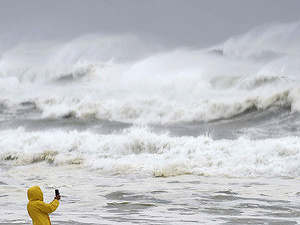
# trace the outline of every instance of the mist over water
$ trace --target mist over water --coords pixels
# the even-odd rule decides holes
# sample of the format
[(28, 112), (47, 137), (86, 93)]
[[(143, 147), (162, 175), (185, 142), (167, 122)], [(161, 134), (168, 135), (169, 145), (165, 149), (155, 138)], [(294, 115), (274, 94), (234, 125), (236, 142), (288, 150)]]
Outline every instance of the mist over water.
[(40, 112), (40, 118), (56, 118), (73, 117), (81, 119), (91, 118), (125, 123), (144, 124), (161, 124), (187, 122), (206, 122), (214, 120), (231, 118), (252, 110), (266, 110), (273, 107), (289, 108), (293, 114), (299, 111), (298, 93), (299, 53), (299, 23), (274, 26), (270, 28), (255, 29), (240, 37), (232, 38), (217, 47), (199, 50), (181, 48), (167, 51), (161, 47), (147, 45), (137, 37), (130, 35), (117, 36), (99, 35), (84, 36), (67, 42), (59, 42), (21, 43), (8, 50), (2, 52), (0, 65), (1, 87), (1, 102), (4, 107), (8, 108), (16, 107), (25, 102), (30, 102)]

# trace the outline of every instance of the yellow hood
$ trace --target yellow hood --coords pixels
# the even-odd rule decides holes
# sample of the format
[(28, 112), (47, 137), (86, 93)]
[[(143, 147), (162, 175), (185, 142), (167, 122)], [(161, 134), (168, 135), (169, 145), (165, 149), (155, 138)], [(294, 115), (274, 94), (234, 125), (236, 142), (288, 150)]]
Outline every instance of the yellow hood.
[(38, 200), (43, 201), (43, 193), (40, 188), (41, 187), (35, 186), (31, 187), (28, 190), (27, 194), (29, 201), (36, 201)]

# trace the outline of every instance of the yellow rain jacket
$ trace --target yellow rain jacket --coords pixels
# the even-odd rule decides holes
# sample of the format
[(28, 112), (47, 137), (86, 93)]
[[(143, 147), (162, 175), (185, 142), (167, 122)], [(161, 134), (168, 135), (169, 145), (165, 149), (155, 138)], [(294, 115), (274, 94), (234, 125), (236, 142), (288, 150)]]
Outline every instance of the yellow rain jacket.
[(54, 199), (51, 203), (47, 204), (43, 202), (43, 194), (39, 186), (34, 186), (30, 188), (29, 187), (27, 194), (29, 201), (27, 205), (27, 209), (28, 213), (32, 219), (33, 223), (33, 225), (51, 225), (50, 219), (48, 214), (54, 212), (57, 208), (60, 202), (56, 199)]

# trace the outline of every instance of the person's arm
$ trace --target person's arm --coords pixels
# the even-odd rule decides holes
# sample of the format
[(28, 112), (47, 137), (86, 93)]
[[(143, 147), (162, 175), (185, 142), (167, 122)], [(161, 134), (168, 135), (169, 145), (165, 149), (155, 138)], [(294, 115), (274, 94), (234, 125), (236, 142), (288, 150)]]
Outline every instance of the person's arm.
[(49, 214), (50, 213), (54, 212), (57, 208), (59, 205), (59, 201), (55, 198), (53, 201), (48, 204), (43, 202), (40, 202), (40, 204), (38, 206), (39, 209), (44, 212)]

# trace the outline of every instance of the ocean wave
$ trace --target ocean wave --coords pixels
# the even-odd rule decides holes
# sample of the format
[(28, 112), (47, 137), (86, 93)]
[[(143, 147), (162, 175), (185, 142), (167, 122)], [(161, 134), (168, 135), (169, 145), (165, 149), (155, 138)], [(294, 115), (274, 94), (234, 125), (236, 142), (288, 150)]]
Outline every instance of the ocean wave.
[(237, 37), (233, 37), (228, 40), (219, 48), (219, 52), (228, 57), (234, 57), (251, 58), (255, 60), (271, 60), (282, 57), (282, 56), (291, 55), (299, 56), (300, 50), (300, 21), (294, 23), (280, 24), (276, 24), (265, 26), (256, 27), (245, 34), (241, 35)]
[(149, 124), (163, 124), (170, 123), (193, 122), (206, 122), (215, 120), (231, 118), (244, 113), (250, 110), (265, 110), (271, 107), (287, 108), (292, 104), (288, 101), (289, 91), (274, 94), (265, 98), (258, 96), (241, 100), (229, 101), (224, 102), (220, 101), (203, 101), (182, 103), (180, 102), (168, 101), (164, 99), (158, 98), (143, 99), (117, 100), (90, 101), (89, 99), (48, 99), (38, 102), (37, 106), (42, 112), (42, 118), (64, 118), (73, 117), (83, 119), (92, 118), (102, 120), (124, 122), (122, 123)]
[(46, 82), (58, 80), (67, 77), (77, 78), (88, 74), (91, 69), (94, 65), (110, 64), (111, 62), (122, 63), (128, 62), (144, 57), (150, 53), (154, 53), (159, 50), (155, 47), (151, 48), (134, 35), (127, 34), (119, 35), (89, 34), (67, 41), (26, 41), (18, 43), (3, 52), (0, 52), (0, 77), (15, 77), (22, 82)]
[(126, 98), (121, 97), (99, 99), (91, 96), (83, 98), (75, 96), (74, 97), (42, 96), (37, 99), (26, 98), (21, 101), (5, 99), (0, 99), (0, 107), (6, 112), (13, 117), (18, 116), (26, 117), (28, 113), (36, 112), (36, 119), (58, 119), (63, 118), (94, 119), (105, 121), (112, 121), (125, 123), (142, 124), (169, 124), (197, 122), (206, 122), (224, 119), (229, 119), (246, 113), (250, 111), (263, 111), (275, 107), (279, 110), (289, 108), (293, 112), (299, 112), (299, 88), (293, 88), (280, 91), (275, 91), (267, 93), (260, 90), (260, 94), (241, 92), (245, 96), (234, 96), (223, 94), (222, 98), (216, 99), (189, 99), (177, 101), (160, 97), (141, 96)]
[[(100, 35), (89, 35), (63, 42), (54, 42), (26, 43), (20, 44), (2, 54), (0, 61), (0, 104), (6, 107), (13, 118), (22, 102), (32, 102), (41, 118), (68, 118), (73, 117), (83, 119), (90, 118), (127, 123), (142, 124), (159, 124), (189, 122), (204, 122), (231, 118), (246, 113), (250, 110), (265, 110), (275, 106), (279, 108), (290, 108), (292, 113), (300, 112), (299, 89), (300, 68), (298, 63), (300, 58), (299, 23), (294, 23), (254, 29), (246, 34), (239, 37), (232, 38), (219, 46), (219, 54), (210, 54), (207, 50), (182, 48), (167, 50), (145, 45), (139, 38), (129, 35), (110, 36)], [(273, 56), (255, 60), (252, 56), (261, 56), (265, 52), (274, 52)]]
[(105, 135), (89, 132), (67, 131), (56, 130), (40, 132), (28, 132), (23, 128), (1, 131), (0, 152), (0, 159), (13, 162), (18, 165), (30, 164), (45, 161), (56, 166), (68, 164), (74, 164), (112, 174), (124, 174), (139, 173), (157, 176), (175, 176), (185, 174), (194, 174), (206, 176), (249, 177), (300, 177), (300, 153), (299, 149), (300, 137), (288, 137), (276, 139), (252, 140), (241, 138), (234, 140), (213, 140), (210, 136), (188, 137), (173, 137), (166, 133), (155, 133), (146, 127), (133, 127), (114, 134)]

